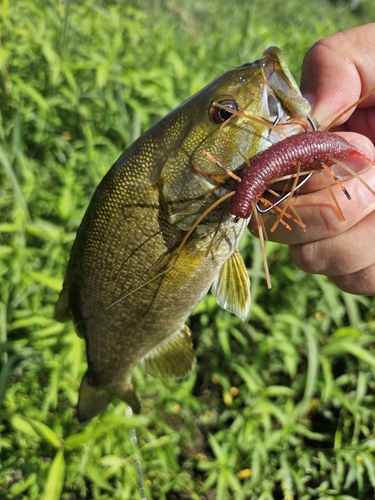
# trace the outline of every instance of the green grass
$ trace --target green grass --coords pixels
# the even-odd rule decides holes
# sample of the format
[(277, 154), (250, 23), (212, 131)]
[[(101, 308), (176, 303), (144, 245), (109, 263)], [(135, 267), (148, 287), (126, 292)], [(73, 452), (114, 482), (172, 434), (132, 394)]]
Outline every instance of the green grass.
[[(271, 243), (267, 248), (273, 284), (271, 292), (266, 289), (257, 239), (247, 236), (240, 246), (252, 278), (253, 307), (250, 318), (244, 322), (220, 309), (209, 295), (190, 318), (198, 360), (194, 373), (184, 381), (165, 381), (148, 377), (138, 368), (133, 376), (144, 407), (141, 417), (124, 417), (125, 403), (115, 402), (103, 415), (82, 427), (74, 416), (79, 380), (85, 370), (84, 346), (71, 325), (56, 323), (52, 314), (75, 233), (95, 186), (119, 155), (148, 127), (227, 68), (258, 58), (268, 45), (281, 46), (297, 79), (304, 53), (317, 40), (328, 34), (365, 23), (373, 14), (372, 0), (362, 1), (356, 11), (346, 2), (259, 1), (122, 2), (4, 0), (0, 7), (0, 363), (0, 497), (6, 499), (140, 499), (134, 460), (141, 457), (148, 499), (257, 499), (343, 499), (372, 499), (375, 486), (375, 301), (343, 294), (322, 276), (308, 276), (294, 267), (286, 248)], [(140, 445), (136, 448), (128, 435), (131, 428), (136, 428)]]

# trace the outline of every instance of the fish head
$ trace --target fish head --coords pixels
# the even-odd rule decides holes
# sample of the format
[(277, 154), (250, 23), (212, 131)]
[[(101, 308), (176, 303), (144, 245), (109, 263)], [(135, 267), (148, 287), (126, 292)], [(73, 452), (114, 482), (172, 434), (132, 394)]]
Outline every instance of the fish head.
[[(174, 111), (169, 117), (182, 124), (177, 155), (170, 155), (164, 164), (160, 179), (163, 187), (163, 198), (166, 204), (169, 220), (172, 224), (177, 223), (181, 229), (187, 230), (201, 213), (232, 188), (234, 182), (226, 176), (226, 171), (239, 172), (248, 165), (252, 157), (277, 142), (292, 134), (296, 134), (311, 128), (310, 105), (302, 95), (287, 65), (283, 52), (276, 47), (269, 47), (258, 60), (232, 69), (224, 73)], [(205, 218), (204, 224), (217, 220), (218, 213), (214, 211)], [(218, 186), (218, 180), (222, 179), (223, 187)]]

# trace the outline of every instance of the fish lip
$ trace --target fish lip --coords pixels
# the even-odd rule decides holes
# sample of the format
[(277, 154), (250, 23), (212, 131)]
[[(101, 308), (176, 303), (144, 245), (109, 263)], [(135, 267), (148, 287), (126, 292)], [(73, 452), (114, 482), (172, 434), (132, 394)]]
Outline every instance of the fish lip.
[(264, 79), (272, 92), (278, 99), (291, 118), (305, 118), (311, 111), (310, 103), (303, 97), (295, 80), (289, 69), (283, 52), (278, 47), (270, 47), (264, 51), (263, 55), (259, 60), (263, 73)]
[(263, 56), (259, 61), (260, 61), (260, 66), (262, 69), (264, 77), (269, 82), (272, 76), (275, 72), (276, 71), (275, 62), (267, 56)]

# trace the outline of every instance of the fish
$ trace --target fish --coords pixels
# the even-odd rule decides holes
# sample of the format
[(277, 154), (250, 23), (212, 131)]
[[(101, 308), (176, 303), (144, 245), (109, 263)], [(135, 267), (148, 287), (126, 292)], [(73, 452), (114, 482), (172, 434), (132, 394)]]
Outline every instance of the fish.
[(221, 307), (245, 320), (250, 310), (250, 281), (244, 262), (238, 250), (240, 239), (250, 219), (240, 219), (229, 212), (226, 194), (230, 192), (231, 175), (247, 166), (248, 159), (288, 136), (302, 132), (312, 127), (309, 103), (303, 98), (280, 49), (271, 46), (256, 60), (225, 72), (145, 132), (114, 164), (97, 187), (78, 230), (71, 252), (62, 289), (55, 308), (56, 319), (62, 322), (73, 320), (77, 333), (85, 340), (88, 368), (80, 384), (77, 408), (78, 421), (84, 422), (101, 413), (114, 398), (124, 400), (136, 414), (141, 411), (141, 405), (132, 382), (132, 370), (140, 363), (147, 373), (157, 377), (186, 377), (195, 365), (195, 356), (189, 328), (185, 322), (210, 289)]

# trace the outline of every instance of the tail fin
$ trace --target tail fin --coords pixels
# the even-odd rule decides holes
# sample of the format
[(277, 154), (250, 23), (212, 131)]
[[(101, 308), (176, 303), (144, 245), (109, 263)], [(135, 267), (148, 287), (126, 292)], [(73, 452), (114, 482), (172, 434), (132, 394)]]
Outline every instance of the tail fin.
[(132, 385), (130, 381), (128, 381), (121, 386), (96, 386), (90, 383), (90, 379), (86, 373), (83, 377), (79, 391), (79, 396), (77, 408), (77, 416), (80, 423), (86, 422), (102, 412), (112, 400), (116, 396), (128, 404), (136, 414), (140, 413), (141, 405)]
[(77, 408), (77, 416), (80, 423), (83, 423), (91, 419), (103, 411), (106, 407), (113, 399), (113, 395), (107, 387), (101, 386), (95, 386), (89, 383), (89, 378), (86, 373), (82, 379), (79, 391), (79, 396)]

